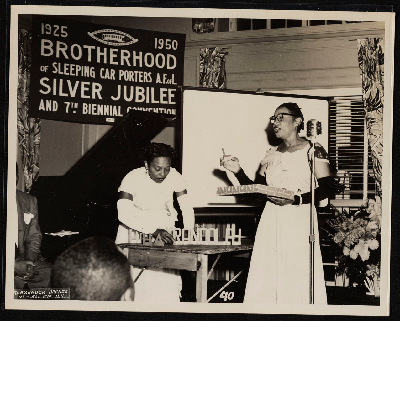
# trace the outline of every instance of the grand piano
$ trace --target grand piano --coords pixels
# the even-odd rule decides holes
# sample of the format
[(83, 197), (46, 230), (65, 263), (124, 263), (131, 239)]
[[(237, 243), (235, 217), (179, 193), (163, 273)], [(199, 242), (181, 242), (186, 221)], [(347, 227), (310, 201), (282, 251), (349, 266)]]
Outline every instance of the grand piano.
[[(39, 221), (43, 235), (42, 244), (42, 254), (52, 263), (58, 255), (69, 246), (82, 239), (92, 236), (103, 236), (115, 239), (118, 224), (116, 204), (118, 188), (124, 176), (133, 169), (142, 166), (139, 154), (140, 150), (145, 143), (151, 140), (174, 120), (175, 116), (135, 110), (131, 110), (98, 141), (63, 177), (40, 177), (34, 185), (31, 192), (38, 199), (39, 211)], [(65, 230), (80, 233), (63, 237), (48, 235)]]

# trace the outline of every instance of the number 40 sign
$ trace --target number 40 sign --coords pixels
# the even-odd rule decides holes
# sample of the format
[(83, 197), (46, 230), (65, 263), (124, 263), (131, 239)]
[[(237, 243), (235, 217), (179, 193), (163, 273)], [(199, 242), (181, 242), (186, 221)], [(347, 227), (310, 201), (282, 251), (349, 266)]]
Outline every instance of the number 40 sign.
[(232, 300), (233, 300), (234, 296), (234, 292), (232, 292), (222, 291), (219, 297), (225, 301)]

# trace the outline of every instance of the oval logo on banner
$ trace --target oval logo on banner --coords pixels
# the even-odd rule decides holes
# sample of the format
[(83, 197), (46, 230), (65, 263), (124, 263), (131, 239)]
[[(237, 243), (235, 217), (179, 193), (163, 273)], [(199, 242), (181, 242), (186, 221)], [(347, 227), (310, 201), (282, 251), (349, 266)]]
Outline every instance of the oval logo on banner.
[(98, 41), (104, 44), (116, 46), (123, 46), (132, 44), (138, 42), (138, 39), (133, 38), (132, 36), (126, 33), (117, 30), (111, 29), (103, 29), (92, 32), (88, 32), (89, 36)]

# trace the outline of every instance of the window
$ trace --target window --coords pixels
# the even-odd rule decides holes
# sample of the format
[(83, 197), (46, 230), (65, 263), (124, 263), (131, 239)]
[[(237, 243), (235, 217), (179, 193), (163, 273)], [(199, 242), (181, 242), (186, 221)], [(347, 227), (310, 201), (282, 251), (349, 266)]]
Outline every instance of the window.
[(252, 20), (250, 19), (237, 19), (237, 31), (250, 30), (252, 29)]
[(349, 200), (349, 205), (353, 199), (355, 203), (361, 203), (364, 198), (369, 197), (374, 197), (376, 192), (375, 180), (373, 174), (371, 156), (364, 128), (364, 108), (362, 96), (345, 96), (341, 97), (335, 97), (330, 101), (329, 110), (329, 154), (331, 166), (337, 170), (337, 176), (339, 180), (338, 188), (339, 192), (335, 194), (335, 200)]
[(326, 21), (324, 20), (310, 20), (308, 24), (310, 26), (326, 25)]
[(280, 29), (285, 28), (308, 27), (337, 24), (358, 23), (363, 21), (351, 21), (329, 20), (306, 20), (284, 19), (248, 19), (240, 18), (236, 19), (222, 18), (217, 18), (217, 28), (218, 32), (239, 31), (267, 29)]
[(271, 25), (271, 29), (276, 29), (285, 28), (286, 26), (286, 20), (284, 19), (274, 19), (269, 22), (271, 22), (270, 27)]

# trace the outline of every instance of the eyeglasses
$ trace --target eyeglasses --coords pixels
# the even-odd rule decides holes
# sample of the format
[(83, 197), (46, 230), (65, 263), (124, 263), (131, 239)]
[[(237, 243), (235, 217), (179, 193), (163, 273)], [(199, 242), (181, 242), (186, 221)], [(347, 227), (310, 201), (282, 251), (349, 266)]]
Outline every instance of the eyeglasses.
[(296, 116), (297, 118), (297, 115), (289, 113), (280, 113), (276, 116), (273, 116), (269, 118), (269, 119), (272, 124), (276, 121), (277, 122), (281, 122), (283, 120), (283, 116), (286, 115)]

